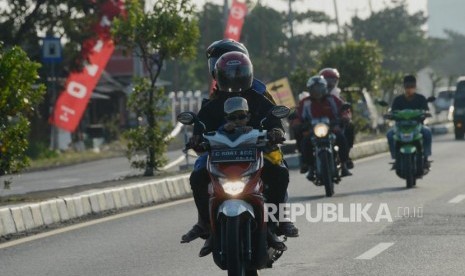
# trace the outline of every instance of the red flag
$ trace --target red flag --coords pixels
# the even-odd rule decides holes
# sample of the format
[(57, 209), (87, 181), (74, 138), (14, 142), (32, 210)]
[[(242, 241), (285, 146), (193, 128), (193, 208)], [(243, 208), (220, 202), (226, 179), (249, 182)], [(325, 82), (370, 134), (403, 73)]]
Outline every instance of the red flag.
[(240, 40), (240, 36), (245, 17), (247, 13), (247, 7), (245, 3), (237, 1), (238, 0), (233, 0), (231, 8), (230, 7), (229, 15), (225, 30), (224, 37), (232, 39), (238, 41)]
[(109, 32), (112, 19), (116, 16), (124, 11), (122, 0), (118, 1), (109, 0), (100, 7), (101, 18), (100, 22), (94, 29), (99, 38), (96, 40), (88, 40), (83, 42), (83, 51), (88, 57), (88, 61), (84, 66), (83, 72), (74, 72), (70, 74), (66, 82), (65, 89), (60, 95), (55, 105), (54, 112), (51, 122), (56, 126), (71, 132), (75, 131), (86, 108), (91, 95), (102, 73), (114, 50), (114, 45)]

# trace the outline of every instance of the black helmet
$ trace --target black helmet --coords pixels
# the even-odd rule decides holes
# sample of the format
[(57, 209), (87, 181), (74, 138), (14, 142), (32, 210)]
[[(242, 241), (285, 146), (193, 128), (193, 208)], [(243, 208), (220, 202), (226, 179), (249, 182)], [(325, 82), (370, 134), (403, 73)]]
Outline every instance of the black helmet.
[(232, 51), (224, 54), (218, 59), (215, 65), (214, 70), (218, 87), (221, 91), (230, 92), (242, 92), (247, 90), (252, 87), (253, 75), (253, 66), (248, 56), (240, 52), (236, 51)]
[(214, 67), (219, 57), (225, 53), (233, 51), (237, 51), (242, 53), (248, 56), (248, 51), (245, 46), (241, 43), (231, 39), (222, 39), (224, 40), (219, 40), (212, 43), (206, 50), (206, 54), (208, 61), (209, 72), (211, 73), (213, 78), (215, 78), (214, 73)]
[(319, 75), (318, 76), (314, 76), (309, 78), (306, 85), (312, 99), (320, 99), (327, 95), (327, 91), (328, 91), (327, 87), (327, 83), (323, 76)]

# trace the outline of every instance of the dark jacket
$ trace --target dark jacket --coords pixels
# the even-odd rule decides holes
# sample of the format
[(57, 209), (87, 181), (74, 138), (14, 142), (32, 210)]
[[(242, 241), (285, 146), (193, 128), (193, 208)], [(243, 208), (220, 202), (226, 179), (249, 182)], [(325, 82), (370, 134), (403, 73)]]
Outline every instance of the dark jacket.
[(412, 99), (407, 99), (404, 95), (400, 95), (395, 98), (392, 104), (391, 109), (393, 111), (397, 110), (412, 109), (426, 110), (427, 111), (429, 110), (427, 101), (425, 97), (423, 95), (415, 93)]
[[(259, 94), (252, 90), (248, 90), (240, 95), (235, 94), (237, 93), (231, 93), (220, 91), (215, 91), (215, 98), (210, 100), (203, 105), (197, 115), (200, 121), (204, 123), (207, 131), (217, 131), (225, 122), (224, 103), (229, 97), (236, 96), (242, 96), (247, 100), (251, 117), (248, 125), (257, 130), (260, 126), (260, 121), (267, 116), (269, 112), (275, 105), (262, 95)], [(264, 129), (270, 130), (274, 128), (278, 128), (284, 130), (280, 119), (273, 118), (269, 117), (264, 123)], [(194, 129), (194, 135), (198, 135), (202, 134), (202, 128), (199, 124), (195, 124)]]

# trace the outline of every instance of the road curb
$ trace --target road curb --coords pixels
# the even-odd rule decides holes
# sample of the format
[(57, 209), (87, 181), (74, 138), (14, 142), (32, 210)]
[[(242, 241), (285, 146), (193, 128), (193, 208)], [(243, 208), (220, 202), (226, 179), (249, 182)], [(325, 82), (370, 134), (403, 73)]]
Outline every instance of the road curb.
[[(189, 173), (178, 176), (129, 184), (123, 187), (115, 187), (98, 190), (94, 190), (74, 195), (69, 195), (36, 203), (27, 203), (13, 206), (0, 208), (0, 237), (5, 237), (16, 234), (24, 233), (51, 225), (102, 213), (109, 211), (115, 211), (161, 203), (192, 196), (189, 181)], [(373, 141), (363, 142), (355, 145), (351, 152), (351, 159), (357, 159), (389, 151), (385, 137)], [(291, 169), (299, 166), (298, 154), (292, 154), (284, 157)], [(451, 131), (452, 127), (448, 124), (442, 128), (433, 128), (434, 134), (443, 134)]]

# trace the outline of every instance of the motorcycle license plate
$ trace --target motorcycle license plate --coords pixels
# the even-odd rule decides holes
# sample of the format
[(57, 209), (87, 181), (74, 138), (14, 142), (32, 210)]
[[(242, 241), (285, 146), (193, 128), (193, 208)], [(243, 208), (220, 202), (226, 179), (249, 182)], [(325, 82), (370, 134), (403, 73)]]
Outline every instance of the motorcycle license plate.
[(256, 161), (257, 148), (241, 148), (239, 149), (225, 149), (211, 150), (210, 159), (212, 163), (233, 162), (252, 162)]

